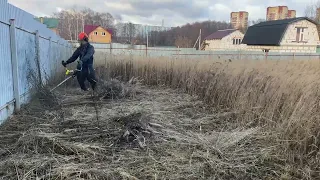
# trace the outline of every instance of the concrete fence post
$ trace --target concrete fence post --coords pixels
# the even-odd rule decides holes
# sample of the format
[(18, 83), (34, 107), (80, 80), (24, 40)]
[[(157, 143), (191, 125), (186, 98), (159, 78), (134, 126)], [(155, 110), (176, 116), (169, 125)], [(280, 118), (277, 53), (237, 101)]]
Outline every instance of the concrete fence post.
[(268, 52), (265, 52), (265, 60), (268, 60)]
[[(55, 61), (59, 62), (57, 64), (56, 62), (55, 75), (59, 74), (61, 71), (62, 73), (61, 68), (59, 68), (59, 64), (60, 65), (62, 60), (66, 60), (64, 61), (68, 60), (64, 58), (66, 58), (66, 53), (62, 54), (60, 52), (57, 56), (57, 54), (55, 54), (54, 59), (55, 57)], [(58, 39), (56, 43), (56, 47), (60, 50), (59, 43), (60, 40)], [(57, 80), (58, 78), (59, 80), (60, 76), (55, 76)], [(56, 53), (57, 50), (57, 49), (54, 51), (52, 52)], [(64, 52), (66, 52), (65, 50)]]
[[(48, 55), (48, 59), (50, 67), (50, 78), (54, 77), (55, 76), (54, 69), (55, 65), (57, 64), (55, 59), (54, 62), (51, 58), (52, 54), (52, 49), (51, 51), (52, 45), (52, 37), (49, 37), (49, 44)], [(55, 64), (52, 64), (53, 63)]]
[[(113, 58), (112, 53), (112, 41), (110, 44), (110, 54), (111, 60)], [(106, 62), (105, 64), (107, 64)], [(106, 68), (106, 67), (105, 66), (105, 68)]]
[(312, 58), (311, 56), (313, 55), (310, 53), (309, 54), (309, 60), (313, 59)]
[(145, 50), (146, 56), (147, 59), (148, 55), (148, 46), (146, 46), (146, 52)]
[(15, 21), (14, 19), (10, 19), (10, 41), (11, 59), (12, 69), (13, 83), (13, 87), (15, 103), (15, 111), (19, 111), (21, 107), (20, 97), (19, 86), (19, 75), (18, 68), (17, 51), (16, 41), (15, 26)]
[(37, 30), (35, 34), (36, 46), (36, 63), (38, 71), (39, 85), (42, 85), (42, 77), (41, 73), (40, 60), (40, 50), (39, 31)]

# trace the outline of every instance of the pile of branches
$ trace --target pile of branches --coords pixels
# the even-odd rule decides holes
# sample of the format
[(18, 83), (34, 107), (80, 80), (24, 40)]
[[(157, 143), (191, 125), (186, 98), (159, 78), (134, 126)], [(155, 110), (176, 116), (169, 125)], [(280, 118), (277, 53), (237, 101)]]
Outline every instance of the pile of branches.
[(123, 144), (132, 143), (135, 145), (139, 145), (139, 147), (143, 149), (143, 148), (147, 147), (146, 143), (147, 141), (152, 139), (153, 135), (157, 133), (152, 127), (163, 127), (161, 126), (157, 126), (156, 124), (150, 123), (150, 121), (149, 117), (144, 114), (140, 112), (136, 112), (138, 113), (133, 113), (126, 116), (121, 116), (112, 118), (111, 122), (117, 124), (119, 129), (119, 139), (118, 137), (119, 142)]
[(125, 83), (122, 82), (116, 79), (112, 79), (108, 81), (102, 80), (100, 82), (97, 89), (97, 96), (101, 99), (99, 100), (114, 99), (120, 99), (132, 96), (136, 94), (137, 94), (137, 92), (135, 88), (131, 85), (131, 82)]

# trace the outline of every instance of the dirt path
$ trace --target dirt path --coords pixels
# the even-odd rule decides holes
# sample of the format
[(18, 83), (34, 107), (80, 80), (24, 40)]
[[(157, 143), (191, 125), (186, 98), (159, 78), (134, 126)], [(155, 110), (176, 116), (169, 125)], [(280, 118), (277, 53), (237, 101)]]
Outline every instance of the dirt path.
[(33, 103), (25, 110), (0, 127), (0, 135), (1, 139), (0, 152), (1, 161), (0, 166), (0, 178), (5, 179), (36, 179), (36, 177), (44, 179), (260, 179), (269, 174), (263, 170), (263, 156), (268, 151), (258, 146), (258, 128), (246, 129), (237, 129), (231, 125), (234, 117), (232, 113), (223, 113), (217, 114), (212, 111), (196, 98), (171, 89), (158, 89), (141, 86), (134, 86), (135, 93), (131, 93), (129, 97), (116, 100), (102, 100), (97, 102), (97, 113), (90, 97), (75, 89), (61, 90), (57, 95), (62, 101), (63, 108), (59, 110), (46, 109), (41, 104)]

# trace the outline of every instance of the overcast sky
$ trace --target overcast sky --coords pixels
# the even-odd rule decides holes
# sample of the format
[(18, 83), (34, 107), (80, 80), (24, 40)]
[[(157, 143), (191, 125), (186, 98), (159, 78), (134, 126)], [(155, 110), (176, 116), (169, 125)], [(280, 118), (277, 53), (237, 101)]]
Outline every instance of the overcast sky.
[(129, 22), (156, 25), (160, 25), (163, 18), (166, 26), (176, 26), (197, 21), (212, 20), (229, 21), (230, 12), (235, 11), (249, 11), (249, 20), (253, 20), (266, 17), (266, 8), (269, 6), (274, 6), (285, 5), (290, 9), (297, 10), (297, 16), (303, 16), (305, 7), (310, 4), (314, 3), (318, 0), (8, 0), (8, 2), (24, 10), (37, 16), (50, 16), (54, 12), (64, 9), (70, 8), (76, 5), (81, 6), (85, 6), (99, 12), (108, 12), (122, 21)]

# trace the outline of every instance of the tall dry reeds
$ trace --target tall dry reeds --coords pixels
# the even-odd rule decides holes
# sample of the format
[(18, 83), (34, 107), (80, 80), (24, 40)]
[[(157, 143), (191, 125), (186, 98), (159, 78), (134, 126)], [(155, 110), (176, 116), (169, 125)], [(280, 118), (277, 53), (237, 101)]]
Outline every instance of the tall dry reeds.
[(219, 61), (204, 59), (195, 60), (160, 58), (158, 59), (138, 59), (122, 60), (127, 58), (109, 60), (106, 62), (108, 74), (113, 77), (121, 77), (121, 79), (127, 81), (133, 77), (140, 78), (146, 85), (167, 86), (173, 88), (178, 88), (190, 94), (198, 96), (218, 111), (225, 110), (231, 111), (237, 114), (233, 120), (236, 125), (240, 127), (263, 127), (266, 135), (264, 145), (276, 147), (273, 157), (276, 159), (281, 160), (286, 168), (297, 177), (306, 178), (317, 177), (319, 167), (320, 123), (319, 99), (320, 95), (320, 61), (316, 60), (310, 61), (231, 61)]

